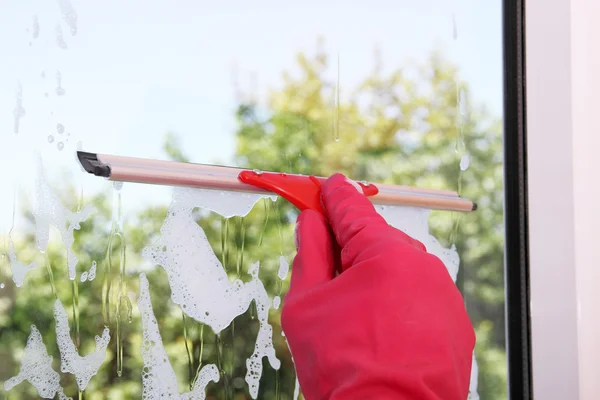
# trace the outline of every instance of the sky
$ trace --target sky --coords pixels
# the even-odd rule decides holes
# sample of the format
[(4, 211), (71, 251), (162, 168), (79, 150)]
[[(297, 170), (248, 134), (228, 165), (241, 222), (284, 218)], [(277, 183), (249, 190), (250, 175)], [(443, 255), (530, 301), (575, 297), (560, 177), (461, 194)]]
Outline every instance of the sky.
[[(195, 162), (231, 162), (234, 149), (234, 112), (236, 101), (232, 78), (235, 70), (241, 89), (257, 91), (263, 98), (269, 91), (281, 87), (283, 70), (294, 71), (296, 54), (300, 51), (315, 52), (317, 37), (324, 37), (327, 53), (340, 56), (340, 82), (342, 89), (355, 85), (372, 70), (375, 47), (380, 48), (384, 67), (393, 68), (409, 60), (423, 60), (435, 49), (442, 49), (445, 55), (459, 66), (461, 79), (469, 83), (473, 96), (500, 117), (502, 102), (501, 1), (461, 0), (361, 0), (339, 1), (223, 0), (219, 2), (183, 0), (107, 0), (100, 2), (80, 0), (0, 0), (0, 136), (2, 140), (0, 163), (0, 179), (3, 189), (0, 198), (0, 230), (5, 233), (12, 225), (14, 190), (31, 193), (37, 171), (36, 157), (41, 156), (44, 173), (54, 187), (69, 175), (87, 194), (106, 189), (107, 183), (81, 172), (74, 154), (78, 147), (91, 152), (166, 159), (161, 147), (166, 133), (173, 132), (180, 136), (184, 151)], [(125, 184), (122, 192), (125, 210), (169, 200), (169, 189), (152, 186)], [(17, 212), (24, 205), (17, 199)]]

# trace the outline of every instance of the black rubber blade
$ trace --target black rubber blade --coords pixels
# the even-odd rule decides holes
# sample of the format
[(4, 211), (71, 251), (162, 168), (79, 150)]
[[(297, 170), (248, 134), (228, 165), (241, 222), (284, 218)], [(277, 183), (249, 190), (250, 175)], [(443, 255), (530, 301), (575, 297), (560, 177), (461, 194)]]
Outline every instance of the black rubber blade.
[(77, 156), (82, 166), (87, 172), (97, 176), (107, 177), (106, 178), (110, 177), (111, 169), (110, 171), (110, 166), (99, 161), (96, 153), (92, 153), (80, 151), (77, 151)]

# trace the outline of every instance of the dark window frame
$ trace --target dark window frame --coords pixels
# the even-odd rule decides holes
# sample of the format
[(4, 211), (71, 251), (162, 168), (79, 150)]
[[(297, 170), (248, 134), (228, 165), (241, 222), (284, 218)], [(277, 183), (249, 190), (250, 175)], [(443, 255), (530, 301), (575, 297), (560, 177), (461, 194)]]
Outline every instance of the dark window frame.
[(510, 399), (532, 399), (531, 366), (531, 332), (530, 315), (528, 219), (527, 188), (527, 160), (525, 59), (525, 0), (503, 0), (503, 24), (504, 114), (504, 180), (505, 204), (505, 272), (508, 378), (508, 391)]

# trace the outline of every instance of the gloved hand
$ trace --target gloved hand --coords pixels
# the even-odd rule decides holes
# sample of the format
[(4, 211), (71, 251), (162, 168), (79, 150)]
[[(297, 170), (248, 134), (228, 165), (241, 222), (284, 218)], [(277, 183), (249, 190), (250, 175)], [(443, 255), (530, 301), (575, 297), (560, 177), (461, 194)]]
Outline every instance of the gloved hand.
[[(322, 199), (328, 221), (318, 212), (307, 210), (299, 214), (296, 235), (297, 254), (294, 260), (290, 287), (282, 312), (282, 324), (295, 364), (300, 385), (306, 400), (376, 399), (463, 400), (467, 398), (475, 336), (461, 296), (442, 262), (427, 252), (421, 243), (389, 225), (375, 210), (372, 204), (343, 175), (335, 174), (322, 187)], [(343, 272), (336, 276), (337, 263)]]

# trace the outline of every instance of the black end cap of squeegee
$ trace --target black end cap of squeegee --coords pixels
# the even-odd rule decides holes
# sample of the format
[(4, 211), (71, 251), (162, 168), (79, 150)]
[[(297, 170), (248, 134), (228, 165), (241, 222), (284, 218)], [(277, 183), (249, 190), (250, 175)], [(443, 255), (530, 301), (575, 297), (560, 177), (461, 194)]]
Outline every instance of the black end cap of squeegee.
[(107, 177), (106, 178), (110, 177), (111, 169), (110, 171), (110, 166), (99, 161), (96, 153), (92, 153), (80, 151), (77, 151), (77, 155), (78, 159), (82, 166), (87, 172), (97, 176)]
[(478, 209), (478, 205), (475, 203), (473, 203), (472, 207), (472, 211), (476, 211)]

